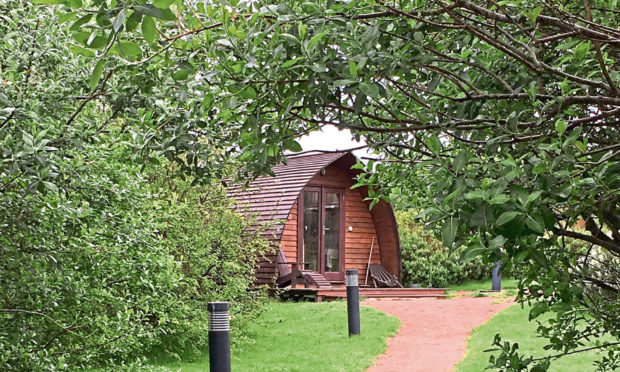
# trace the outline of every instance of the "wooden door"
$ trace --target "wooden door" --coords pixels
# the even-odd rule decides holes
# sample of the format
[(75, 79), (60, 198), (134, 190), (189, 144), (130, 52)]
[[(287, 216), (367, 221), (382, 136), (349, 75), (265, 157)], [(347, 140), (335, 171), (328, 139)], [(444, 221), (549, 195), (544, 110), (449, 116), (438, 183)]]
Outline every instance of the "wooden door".
[(322, 187), (306, 187), (301, 195), (299, 212), (298, 255), (302, 260), (304, 269), (311, 270), (321, 273), (330, 281), (344, 281), (344, 241), (345, 216), (344, 201), (345, 189)]

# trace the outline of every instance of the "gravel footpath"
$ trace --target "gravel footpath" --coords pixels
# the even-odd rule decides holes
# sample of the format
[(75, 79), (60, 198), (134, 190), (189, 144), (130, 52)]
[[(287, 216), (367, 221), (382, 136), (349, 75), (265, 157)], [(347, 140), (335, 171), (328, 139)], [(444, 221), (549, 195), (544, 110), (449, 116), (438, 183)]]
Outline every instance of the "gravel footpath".
[(455, 365), (465, 356), (467, 339), (474, 328), (486, 322), (500, 311), (514, 304), (513, 299), (499, 299), (495, 297), (479, 297), (461, 296), (454, 299), (437, 299), (431, 298), (409, 299), (370, 299), (363, 301), (362, 305), (370, 306), (389, 314), (398, 317), (401, 321), (401, 326), (397, 334), (388, 341), (388, 347), (386, 353), (379, 356), (373, 365), (367, 372), (436, 372), (452, 371)]

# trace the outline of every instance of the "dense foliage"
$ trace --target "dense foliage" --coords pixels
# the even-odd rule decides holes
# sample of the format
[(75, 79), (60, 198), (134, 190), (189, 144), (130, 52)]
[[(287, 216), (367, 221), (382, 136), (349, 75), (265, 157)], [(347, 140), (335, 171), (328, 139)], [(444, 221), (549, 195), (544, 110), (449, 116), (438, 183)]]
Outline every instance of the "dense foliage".
[[(0, 24), (10, 40), (0, 64), (10, 67), (8, 83), (18, 94), (44, 88), (53, 91), (70, 88), (53, 101), (23, 101), (16, 93), (1, 102), (0, 129), (25, 122), (42, 123), (64, 114), (63, 132), (84, 133), (85, 120), (75, 121), (83, 109), (105, 108), (106, 118), (128, 118), (119, 124), (132, 129), (143, 160), (160, 150), (184, 172), (217, 177), (229, 156), (242, 158), (247, 170), (266, 171), (286, 150), (299, 148), (294, 137), (328, 124), (350, 129), (376, 152), (378, 162), (369, 162), (366, 169), (378, 171), (359, 180), (381, 197), (396, 190), (427, 211), (423, 216), (450, 249), (467, 246), (466, 258), (481, 255), (486, 263), (501, 259), (505, 268), (523, 272), (519, 300), (533, 302), (532, 318), (551, 309), (559, 315), (554, 326), (540, 329), (560, 355), (578, 350), (582, 339), (604, 336), (620, 337), (618, 262), (620, 255), (620, 88), (618, 0), (550, 1), (511, 0), (502, 2), (442, 1), (321, 1), (198, 2), (166, 0), (121, 2), (114, 0), (39, 0), (60, 6), (34, 8), (18, 1), (0, 5), (5, 22)], [(30, 64), (61, 59), (43, 40), (57, 36), (70, 40), (72, 51), (81, 54), (89, 75), (75, 82), (38, 75), (48, 70)], [(3, 173), (3, 184), (24, 173), (34, 187), (54, 187), (36, 179), (65, 180), (53, 171), (33, 175), (40, 162), (31, 150), (20, 154), (18, 165)], [(515, 370), (544, 369), (547, 361), (520, 355), (510, 344), (500, 350), (501, 356), (493, 361), (496, 368)], [(599, 368), (613, 368), (619, 356), (618, 342), (596, 346), (607, 352)], [(50, 102), (49, 116), (32, 117), (42, 102)], [(587, 249), (570, 249), (570, 238), (587, 243)], [(585, 222), (586, 232), (572, 228), (579, 218)], [(59, 16), (59, 27), (48, 27), (54, 14)], [(15, 135), (21, 145), (35, 142)], [(16, 28), (30, 31), (15, 37)], [(77, 116), (65, 115), (71, 105)]]
[(150, 116), (133, 106), (144, 99), (124, 95), (133, 89), (130, 76), (108, 77), (108, 85), (90, 92), (83, 60), (71, 53), (66, 31), (58, 28), (56, 15), (51, 8), (35, 8), (24, 2), (2, 2), (0, 10), (0, 369), (31, 371), (68, 370), (99, 365), (132, 368), (151, 353), (192, 355), (205, 350), (208, 339), (206, 301), (232, 300), (233, 322), (240, 323), (257, 310), (260, 293), (247, 292), (252, 281), (256, 254), (266, 247), (257, 230), (249, 228), (249, 221), (233, 213), (221, 185), (208, 183), (202, 186), (175, 177), (180, 167), (161, 158), (161, 152), (149, 154), (151, 166), (140, 164), (144, 143), (133, 113)]
[(7, 193), (0, 203), (0, 212), (3, 259), (0, 265), (0, 286), (2, 293), (0, 304), (0, 360), (3, 370), (34, 370), (65, 369), (104, 363), (131, 365), (153, 351), (188, 355), (205, 351), (208, 336), (206, 302), (216, 300), (233, 300), (235, 312), (245, 314), (256, 310), (256, 295), (246, 291), (253, 278), (254, 255), (262, 246), (257, 237), (247, 233), (247, 222), (233, 213), (220, 192), (189, 187), (183, 198), (177, 197), (164, 178), (143, 179), (128, 161), (108, 153), (109, 141), (99, 146), (88, 147), (87, 155), (79, 160), (89, 163), (88, 170), (64, 189), (64, 195), (53, 193), (34, 193), (23, 199)]
[(475, 258), (463, 263), (460, 256), (462, 249), (451, 251), (444, 246), (440, 240), (436, 238), (432, 231), (425, 230), (423, 225), (416, 221), (414, 211), (397, 211), (396, 215), (399, 231), (401, 249), (402, 271), (403, 284), (407, 287), (418, 285), (425, 287), (445, 288), (451, 285), (459, 284), (467, 280), (475, 280), (486, 279), (490, 277), (490, 266), (482, 262), (481, 258)]

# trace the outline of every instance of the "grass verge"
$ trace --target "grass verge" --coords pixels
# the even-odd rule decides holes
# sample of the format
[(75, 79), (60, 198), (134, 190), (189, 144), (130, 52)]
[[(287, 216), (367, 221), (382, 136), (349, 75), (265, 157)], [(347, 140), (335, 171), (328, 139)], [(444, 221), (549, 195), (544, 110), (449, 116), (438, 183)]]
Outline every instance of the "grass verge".
[[(362, 335), (350, 338), (348, 336), (346, 303), (342, 301), (321, 303), (270, 303), (262, 314), (256, 321), (251, 323), (245, 333), (249, 335), (231, 348), (232, 371), (364, 371), (373, 363), (377, 356), (385, 351), (387, 338), (396, 333), (400, 324), (399, 319), (368, 307), (360, 307)], [(175, 371), (190, 372), (208, 370), (208, 354), (193, 361), (170, 362), (158, 361), (154, 366)]]
[[(466, 357), (457, 364), (455, 371), (460, 372), (484, 371), (488, 364), (490, 353), (483, 351), (490, 348), (495, 334), (501, 333), (503, 341), (518, 342), (520, 351), (525, 355), (532, 355), (536, 357), (542, 357), (558, 353), (554, 350), (546, 351), (542, 348), (548, 343), (546, 339), (538, 337), (535, 331), (538, 325), (536, 321), (528, 322), (529, 308), (515, 305), (499, 313), (486, 323), (474, 329), (468, 341)], [(584, 371), (590, 371), (594, 369), (592, 362), (600, 357), (599, 351), (590, 351), (563, 357), (552, 362), (549, 372)], [(545, 314), (535, 320), (545, 322), (554, 314)]]
[[(451, 291), (490, 291), (492, 287), (492, 283), (491, 278), (487, 280), (473, 280), (467, 281), (461, 284), (450, 286), (449, 289)], [(517, 281), (513, 278), (502, 278), (501, 285), (502, 290), (517, 289)]]
[(497, 297), (499, 301), (517, 295), (517, 281), (513, 278), (506, 278), (502, 280), (502, 290), (499, 292), (491, 292), (492, 284), (491, 280), (472, 280), (459, 284), (451, 286), (446, 290), (446, 295), (448, 299), (458, 298), (461, 295), (457, 292), (472, 292), (467, 295), (473, 297)]

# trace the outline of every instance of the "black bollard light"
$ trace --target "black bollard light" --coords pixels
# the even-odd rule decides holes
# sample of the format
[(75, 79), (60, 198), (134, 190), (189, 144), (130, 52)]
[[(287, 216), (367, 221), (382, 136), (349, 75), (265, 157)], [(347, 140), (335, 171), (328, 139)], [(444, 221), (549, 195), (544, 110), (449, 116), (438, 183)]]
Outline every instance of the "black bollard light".
[(359, 300), (358, 269), (350, 269), (346, 271), (346, 282), (347, 300), (348, 324), (349, 336), (360, 334), (360, 323)]
[(501, 291), (501, 275), (499, 274), (499, 270), (501, 266), (501, 265), (500, 261), (497, 261), (492, 271), (492, 290), (495, 291)]
[(231, 372), (230, 346), (229, 309), (229, 302), (208, 302), (209, 320), (209, 348), (210, 372)]

